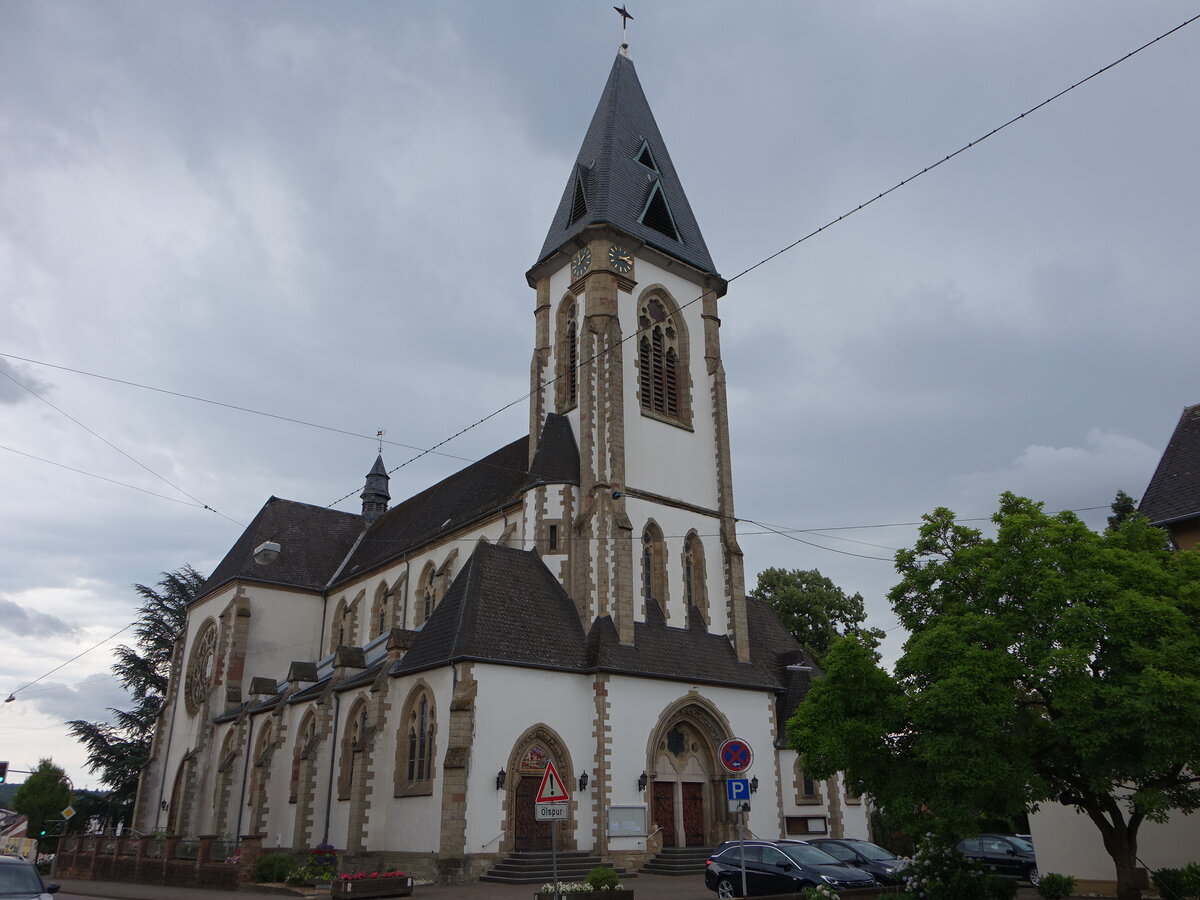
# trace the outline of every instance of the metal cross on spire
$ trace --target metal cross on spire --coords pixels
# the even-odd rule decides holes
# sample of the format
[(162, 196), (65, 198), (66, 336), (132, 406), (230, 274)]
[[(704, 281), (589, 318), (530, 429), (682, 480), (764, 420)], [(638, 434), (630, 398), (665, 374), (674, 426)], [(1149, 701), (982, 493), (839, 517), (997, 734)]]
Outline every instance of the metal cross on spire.
[(382, 453), (383, 445), (383, 439), (386, 433), (386, 430), (381, 428), (377, 432), (377, 436), (379, 448), (379, 455), (383, 454)]
[(615, 6), (612, 8), (621, 16), (622, 22), (622, 47), (627, 47), (626, 30), (627, 22), (634, 18), (626, 9), (623, 5), (619, 7)]

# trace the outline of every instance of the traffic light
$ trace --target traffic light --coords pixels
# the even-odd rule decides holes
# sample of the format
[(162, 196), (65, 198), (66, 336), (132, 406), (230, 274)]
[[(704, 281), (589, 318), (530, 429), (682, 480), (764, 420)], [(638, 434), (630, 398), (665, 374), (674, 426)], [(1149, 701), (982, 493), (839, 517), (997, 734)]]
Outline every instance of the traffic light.
[(8, 771), (9, 763), (8, 761), (0, 761), (0, 784), (6, 783)]

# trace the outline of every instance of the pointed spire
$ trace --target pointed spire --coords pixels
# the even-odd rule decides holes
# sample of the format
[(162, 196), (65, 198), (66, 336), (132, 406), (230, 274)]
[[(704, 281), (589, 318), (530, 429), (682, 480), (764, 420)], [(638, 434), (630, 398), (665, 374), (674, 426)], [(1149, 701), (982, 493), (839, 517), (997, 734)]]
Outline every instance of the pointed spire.
[(362, 500), (362, 515), (368, 525), (370, 524), (387, 510), (390, 497), (388, 489), (389, 477), (380, 454), (376, 460), (371, 470), (366, 477), (364, 489), (360, 496)]
[(616, 58), (537, 261), (545, 261), (589, 226), (606, 223), (704, 272), (717, 275), (704, 240), (640, 84), (633, 63), (624, 49)]

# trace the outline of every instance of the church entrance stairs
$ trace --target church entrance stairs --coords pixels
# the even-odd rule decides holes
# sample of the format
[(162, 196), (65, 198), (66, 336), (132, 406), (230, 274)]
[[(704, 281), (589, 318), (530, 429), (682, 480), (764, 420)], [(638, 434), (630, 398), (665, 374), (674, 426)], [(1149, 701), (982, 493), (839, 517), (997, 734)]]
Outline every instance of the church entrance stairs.
[(712, 853), (712, 848), (700, 847), (666, 847), (642, 867), (639, 871), (645, 874), (668, 875), (687, 875), (691, 876), (704, 873), (707, 861)]
[[(547, 851), (518, 851), (503, 859), (479, 879), (485, 882), (520, 884), (549, 883), (553, 880), (554, 869), (551, 852)], [(614, 869), (620, 878), (625, 879), (636, 877), (636, 873), (615, 867), (599, 858), (582, 851), (562, 852), (557, 853), (557, 872), (559, 881), (582, 881), (595, 866), (606, 866)]]

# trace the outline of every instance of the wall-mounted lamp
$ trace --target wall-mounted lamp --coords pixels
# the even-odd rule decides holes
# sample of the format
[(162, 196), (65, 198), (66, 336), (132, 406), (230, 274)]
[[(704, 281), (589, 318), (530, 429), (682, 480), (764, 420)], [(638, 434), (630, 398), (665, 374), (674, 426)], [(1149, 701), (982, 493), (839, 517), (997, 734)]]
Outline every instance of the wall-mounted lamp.
[(648, 778), (646, 773), (644, 770), (638, 778), (637, 783), (639, 792), (644, 791), (646, 787), (648, 782)]
[(165, 812), (168, 808), (168, 802), (164, 799), (160, 801), (160, 809)]
[(756, 793), (759, 786), (759, 782), (756, 776), (751, 779), (749, 784), (750, 792), (752, 793)]
[(579, 789), (581, 792), (586, 790), (589, 782), (589, 777), (587, 772), (583, 772), (579, 778)]
[(506, 779), (506, 770), (502, 768), (499, 771), (496, 777), (496, 786), (497, 790), (503, 789)]
[(272, 541), (265, 541), (253, 550), (253, 558), (256, 563), (260, 565), (267, 565), (278, 559), (281, 551), (281, 547), (279, 543)]

